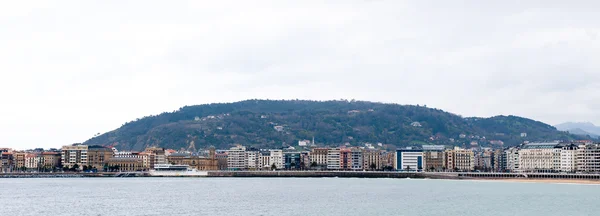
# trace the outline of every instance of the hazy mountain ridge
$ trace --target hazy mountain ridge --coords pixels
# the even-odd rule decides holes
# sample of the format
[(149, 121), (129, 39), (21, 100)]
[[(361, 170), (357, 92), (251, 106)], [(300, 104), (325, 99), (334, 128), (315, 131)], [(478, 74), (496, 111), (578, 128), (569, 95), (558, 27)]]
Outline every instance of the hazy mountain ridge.
[(567, 131), (573, 134), (582, 135), (588, 135), (592, 137), (597, 138), (600, 136), (600, 127), (594, 125), (593, 123), (589, 122), (566, 122), (555, 126), (558, 130), (565, 131)]
[[(296, 144), (299, 140), (315, 138), (317, 143), (325, 145), (339, 145), (345, 143), (357, 145), (363, 142), (391, 144), (391, 147), (407, 146), (419, 143), (458, 145), (469, 145), (472, 140), (487, 146), (488, 140), (501, 140), (507, 145), (515, 145), (525, 141), (578, 139), (583, 137), (559, 131), (547, 124), (529, 119), (513, 116), (497, 116), (489, 118), (466, 118), (440, 110), (421, 106), (390, 104), (359, 101), (315, 101), (293, 100), (286, 101), (264, 100), (248, 100), (232, 103), (222, 103), (191, 106), (186, 106), (174, 112), (145, 117), (125, 124), (118, 129), (92, 138), (84, 143), (90, 144), (113, 145), (123, 149), (140, 150), (149, 146), (159, 146), (176, 149), (197, 149), (212, 145), (223, 149), (235, 143), (268, 148), (273, 148)], [(527, 137), (521, 137), (521, 133), (527, 133)], [(467, 138), (459, 138), (462, 133)]]

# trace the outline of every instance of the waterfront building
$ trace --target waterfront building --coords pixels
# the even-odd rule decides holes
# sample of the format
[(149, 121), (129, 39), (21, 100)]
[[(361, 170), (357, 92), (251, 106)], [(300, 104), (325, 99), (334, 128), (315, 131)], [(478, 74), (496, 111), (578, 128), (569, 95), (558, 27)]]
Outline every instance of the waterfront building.
[(523, 145), (519, 151), (519, 170), (523, 172), (555, 172), (560, 170), (560, 153), (562, 149), (557, 142), (551, 142), (549, 143), (530, 143)]
[(517, 147), (513, 147), (509, 148), (504, 151), (505, 159), (505, 169), (508, 171), (512, 172), (516, 172), (520, 170), (519, 165), (519, 148)]
[(41, 167), (41, 158), (42, 158), (40, 154), (28, 153), (25, 156), (25, 165), (23, 165), (27, 168), (25, 169), (32, 170), (38, 169), (38, 167)]
[(271, 164), (271, 165), (275, 164), (276, 168), (279, 169), (283, 169), (284, 167), (284, 160), (283, 151), (278, 149), (276, 150), (269, 150), (270, 154), (269, 157), (269, 161)]
[(26, 153), (24, 152), (13, 152), (14, 161), (15, 165), (15, 169), (25, 171), (26, 167), (25, 166), (25, 159)]
[(9, 151), (2, 151), (4, 152), (0, 153), (0, 160), (2, 160), (2, 163), (0, 163), (0, 167), (2, 168), (1, 172), (12, 172), (14, 169), (13, 153)]
[(61, 162), (64, 167), (67, 167), (71, 168), (76, 165), (82, 170), (83, 166), (88, 164), (88, 156), (87, 158), (88, 146), (86, 145), (78, 144), (75, 144), (71, 145), (63, 146), (62, 149)]
[(503, 172), (506, 168), (506, 158), (503, 150), (501, 149), (495, 149), (493, 153), (493, 165), (492, 163), (493, 170), (491, 171), (498, 172)]
[(44, 170), (53, 170), (57, 168), (58, 167), (62, 166), (61, 161), (62, 163), (61, 154), (62, 153), (56, 152), (43, 152), (42, 155), (42, 162)]
[(198, 170), (218, 170), (218, 162), (216, 158), (216, 153), (213, 147), (208, 152), (207, 156), (205, 152), (203, 155), (189, 152), (179, 152), (171, 153), (168, 157), (167, 155), (167, 159), (171, 164), (178, 165), (186, 165), (190, 168)]
[(108, 159), (109, 159), (113, 157), (113, 150), (109, 148), (101, 146), (93, 145), (95, 146), (88, 146), (88, 161), (87, 166), (91, 168), (91, 169), (102, 170), (107, 166), (109, 165), (107, 163)]
[(245, 152), (246, 156), (247, 165), (246, 169), (249, 169), (254, 170), (262, 168), (261, 157), (260, 152), (257, 150), (251, 150)]
[(492, 168), (493, 160), (493, 153), (494, 152), (489, 149), (485, 149), (485, 150), (477, 152), (474, 152), (475, 162), (475, 170), (487, 172), (491, 171), (493, 167)]
[(311, 164), (310, 157), (310, 152), (308, 151), (302, 151), (300, 154), (301, 160), (301, 164), (300, 169), (307, 169), (309, 168)]
[(583, 143), (578, 146), (577, 165), (578, 171), (586, 173), (596, 173), (600, 172), (600, 145), (598, 144), (587, 143)]
[[(329, 148), (313, 148), (311, 151), (310, 156), (311, 168), (314, 169), (318, 167), (327, 167), (328, 149)], [(316, 167), (312, 167), (312, 164), (316, 164), (318, 166)]]
[(299, 152), (284, 152), (284, 168), (287, 169), (301, 169), (302, 165), (301, 157), (301, 153)]
[(260, 156), (261, 156), (261, 160), (260, 161), (263, 169), (265, 169), (270, 170), (272, 165), (271, 160), (271, 152), (269, 151), (261, 151)]
[(239, 145), (236, 146), (231, 148), (230, 148), (228, 152), (228, 169), (233, 170), (241, 170), (246, 168), (247, 166), (246, 153), (245, 154), (246, 148), (246, 147)]
[(470, 171), (474, 170), (475, 166), (475, 160), (473, 151), (469, 149), (464, 149), (457, 147), (453, 148), (455, 149), (445, 151), (446, 162), (446, 166), (448, 170), (461, 171)]
[(110, 158), (106, 161), (108, 165), (109, 169), (111, 166), (112, 168), (113, 169), (109, 171), (127, 172), (142, 171), (146, 168), (143, 167), (143, 162), (141, 158), (137, 157), (113, 157), (111, 158)]
[(219, 152), (218, 154), (217, 152), (215, 156), (217, 160), (217, 170), (227, 170), (228, 168), (228, 157), (227, 152)]
[(423, 168), (427, 171), (437, 171), (437, 172), (445, 170), (445, 159), (444, 155), (445, 146), (443, 145), (422, 145), (424, 160), (425, 167)]
[(395, 159), (396, 163), (394, 165), (394, 169), (399, 170), (410, 171), (417, 170), (415, 171), (421, 170), (424, 168), (425, 164), (424, 165), (423, 154), (423, 150), (419, 149), (400, 149), (396, 151)]
[(144, 152), (146, 154), (141, 154), (141, 155), (143, 159), (144, 167), (147, 169), (154, 169), (155, 165), (158, 164), (166, 164), (168, 163), (166, 150), (164, 148), (154, 147), (148, 147), (150, 148), (146, 148)]
[(337, 170), (341, 169), (341, 163), (340, 159), (341, 153), (341, 149), (339, 148), (332, 148), (327, 150), (327, 169), (333, 170)]
[(351, 169), (351, 163), (352, 165), (351, 156), (351, 149), (345, 148), (340, 148), (340, 169), (343, 170), (347, 170)]
[(362, 170), (364, 169), (362, 168), (367, 169), (363, 167), (364, 160), (363, 162), (363, 153), (362, 149), (358, 148), (352, 148), (351, 151), (351, 164), (350, 168), (353, 170)]
[(363, 150), (363, 167), (364, 169), (373, 170), (378, 170), (383, 169), (382, 157), (381, 152), (380, 150), (376, 150), (366, 149), (367, 150)]
[(423, 152), (424, 158), (425, 170), (428, 171), (434, 171), (439, 172), (444, 170), (447, 168), (443, 165), (445, 160), (444, 155), (445, 155), (443, 151), (435, 150), (427, 150)]
[(579, 146), (575, 144), (571, 143), (570, 143), (563, 146), (560, 152), (560, 171), (563, 172), (576, 172), (577, 170), (577, 155), (579, 151)]

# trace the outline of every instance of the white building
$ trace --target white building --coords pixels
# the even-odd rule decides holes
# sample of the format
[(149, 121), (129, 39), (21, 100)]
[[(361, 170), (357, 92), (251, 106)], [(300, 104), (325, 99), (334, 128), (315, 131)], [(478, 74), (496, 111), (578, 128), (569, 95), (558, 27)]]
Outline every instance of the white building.
[(560, 171), (563, 172), (576, 172), (577, 170), (577, 156), (579, 147), (577, 145), (573, 144), (568, 144), (564, 146), (562, 146), (560, 153)]
[(328, 149), (327, 154), (327, 169), (330, 169), (337, 170), (341, 168), (340, 165), (340, 148), (331, 148), (333, 149)]
[(404, 170), (408, 171), (413, 170), (421, 170), (425, 167), (423, 154), (423, 150), (415, 149), (402, 149), (400, 150), (396, 150), (395, 158), (394, 169), (399, 170)]
[(235, 147), (229, 148), (231, 149), (227, 151), (228, 158), (227, 159), (228, 169), (238, 170), (239, 169), (244, 169), (247, 167), (246, 152), (246, 147), (239, 145)]
[(270, 151), (262, 151), (260, 154), (260, 159), (261, 167), (265, 169), (270, 169), (272, 164), (270, 158), (271, 160)]
[(298, 142), (298, 146), (307, 146), (311, 144), (311, 141), (309, 140), (302, 140)]
[(246, 161), (247, 167), (245, 168), (252, 169), (258, 169), (262, 167), (262, 165), (261, 156), (259, 151), (247, 151), (245, 152), (246, 156)]
[(278, 169), (283, 169), (284, 167), (284, 160), (283, 151), (281, 150), (270, 150), (269, 162), (272, 164), (269, 167), (274, 163), (277, 168)]
[(587, 143), (579, 145), (579, 148), (577, 158), (577, 167), (579, 171), (586, 173), (596, 173), (600, 172), (600, 145), (598, 144)]
[(560, 164), (561, 155), (560, 155), (562, 148), (558, 145), (559, 143), (554, 142), (552, 143), (530, 143), (522, 146), (519, 152), (519, 170), (525, 172), (546, 172), (559, 171), (561, 166)]
[(38, 165), (41, 165), (42, 159), (41, 155), (33, 154), (26, 154), (25, 157), (25, 167), (28, 169), (34, 169), (38, 168)]
[(505, 169), (509, 171), (515, 172), (519, 171), (519, 149), (515, 147), (510, 147), (512, 148), (509, 148), (504, 151), (505, 157), (506, 162), (505, 160), (506, 166), (505, 164)]

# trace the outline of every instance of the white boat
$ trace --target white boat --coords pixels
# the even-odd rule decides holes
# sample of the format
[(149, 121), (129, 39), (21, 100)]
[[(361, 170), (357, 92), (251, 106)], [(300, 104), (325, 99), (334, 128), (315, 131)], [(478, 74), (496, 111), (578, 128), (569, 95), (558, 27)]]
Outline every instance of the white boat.
[(208, 172), (204, 171), (199, 171), (195, 169), (191, 169), (188, 165), (181, 165), (161, 164), (156, 164), (154, 168), (149, 171), (150, 176), (171, 176), (175, 177), (180, 176), (187, 176), (192, 177), (194, 176), (199, 177), (204, 176), (208, 176)]

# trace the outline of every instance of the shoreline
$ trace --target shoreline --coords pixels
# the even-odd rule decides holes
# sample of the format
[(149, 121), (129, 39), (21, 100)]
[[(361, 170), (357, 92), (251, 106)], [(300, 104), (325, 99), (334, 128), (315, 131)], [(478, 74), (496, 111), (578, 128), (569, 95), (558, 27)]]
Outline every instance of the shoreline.
[(472, 178), (468, 179), (459, 179), (461, 180), (484, 181), (508, 182), (519, 183), (539, 183), (560, 184), (575, 184), (596, 185), (600, 185), (600, 181), (598, 180), (575, 179), (561, 179), (541, 178)]

